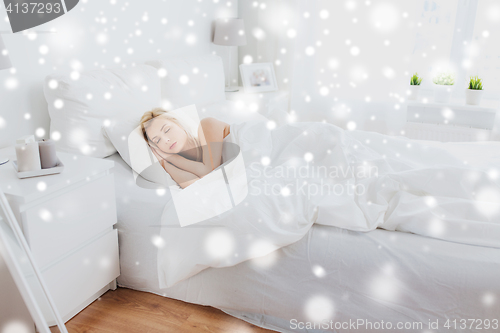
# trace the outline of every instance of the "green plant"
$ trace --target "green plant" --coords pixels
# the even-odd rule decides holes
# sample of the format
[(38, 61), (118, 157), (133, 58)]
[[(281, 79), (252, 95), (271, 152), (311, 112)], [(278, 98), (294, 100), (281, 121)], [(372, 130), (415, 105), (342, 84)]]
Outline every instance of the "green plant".
[(455, 75), (454, 73), (450, 72), (444, 72), (440, 73), (433, 78), (433, 83), (437, 84), (438, 85), (454, 85)]
[(418, 77), (418, 73), (415, 73), (411, 78), (410, 85), (419, 85), (421, 84), (422, 78), (420, 78)]
[(477, 78), (479, 77), (477, 76), (473, 77), (470, 77), (469, 85), (469, 89), (474, 90), (481, 90), (483, 89), (481, 79)]

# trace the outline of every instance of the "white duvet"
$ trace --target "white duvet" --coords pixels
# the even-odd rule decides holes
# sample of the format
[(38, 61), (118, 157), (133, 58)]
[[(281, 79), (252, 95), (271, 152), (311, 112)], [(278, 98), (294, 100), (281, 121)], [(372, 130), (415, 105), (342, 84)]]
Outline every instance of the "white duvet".
[[(239, 204), (219, 215), (181, 228), (173, 199), (167, 203), (162, 216), (160, 237), (152, 241), (158, 246), (158, 267), (160, 288), (166, 288), (207, 268), (232, 266), (246, 260), (264, 255), (301, 239), (314, 223), (365, 232), (379, 228), (409, 232), (450, 241), (481, 246), (500, 248), (500, 143), (474, 144), (482, 155), (458, 158), (448, 150), (461, 150), (459, 145), (420, 142), (368, 132), (345, 131), (333, 125), (318, 122), (288, 124), (269, 131), (265, 122), (248, 122), (231, 126), (231, 138), (242, 151), (248, 185), (248, 194)], [(197, 193), (218, 193), (207, 183), (198, 181), (182, 191), (184, 197)], [(190, 210), (207, 209), (193, 205)]]

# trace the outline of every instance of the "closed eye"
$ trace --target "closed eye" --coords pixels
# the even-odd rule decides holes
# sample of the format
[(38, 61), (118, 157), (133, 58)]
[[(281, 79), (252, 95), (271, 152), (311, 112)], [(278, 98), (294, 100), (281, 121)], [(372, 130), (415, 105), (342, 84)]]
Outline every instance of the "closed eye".
[[(169, 127), (164, 133), (166, 134), (170, 129)], [(160, 142), (161, 138), (159, 138), (156, 144), (158, 144)]]

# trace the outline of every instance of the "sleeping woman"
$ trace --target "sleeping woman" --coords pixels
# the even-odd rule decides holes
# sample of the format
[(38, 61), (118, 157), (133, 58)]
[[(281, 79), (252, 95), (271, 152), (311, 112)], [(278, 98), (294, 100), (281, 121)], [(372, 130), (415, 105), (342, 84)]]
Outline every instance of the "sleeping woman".
[(160, 108), (156, 108), (143, 114), (140, 122), (144, 138), (159, 161), (168, 174), (183, 188), (188, 186), (206, 175), (221, 165), (222, 153), (222, 143), (224, 139), (230, 132), (230, 125), (226, 123), (213, 118), (205, 118), (201, 120), (197, 133), (190, 133), (176, 116)]

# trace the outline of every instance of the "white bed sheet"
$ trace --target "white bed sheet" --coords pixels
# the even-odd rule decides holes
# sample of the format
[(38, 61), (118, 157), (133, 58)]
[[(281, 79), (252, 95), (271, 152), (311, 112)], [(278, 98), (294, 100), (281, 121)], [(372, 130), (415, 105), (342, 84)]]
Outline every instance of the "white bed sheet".
[[(159, 235), (159, 222), (167, 194), (135, 185), (132, 171), (116, 153), (108, 158), (116, 162), (114, 170), (117, 200), (121, 274), (117, 281), (120, 286), (154, 293), (188, 302), (213, 306), (244, 320), (260, 326), (282, 332), (368, 332), (362, 327), (337, 330), (333, 329), (321, 330), (291, 329), (290, 320), (295, 319), (300, 322), (309, 321), (308, 305), (315, 305), (324, 310), (324, 304), (332, 307), (331, 320), (346, 323), (360, 319), (372, 322), (423, 322), (423, 329), (408, 329), (403, 332), (425, 332), (429, 321), (439, 321), (441, 332), (446, 319), (479, 319), (500, 319), (500, 286), (498, 279), (500, 268), (500, 249), (454, 243), (407, 233), (377, 229), (368, 233), (355, 232), (328, 226), (314, 225), (304, 238), (261, 259), (250, 260), (228, 268), (210, 268), (168, 289), (159, 289), (156, 259), (155, 235)], [(466, 332), (494, 332), (495, 330), (481, 329), (467, 329)], [(324, 277), (317, 277), (314, 272), (321, 272), (319, 265), (325, 272)]]

